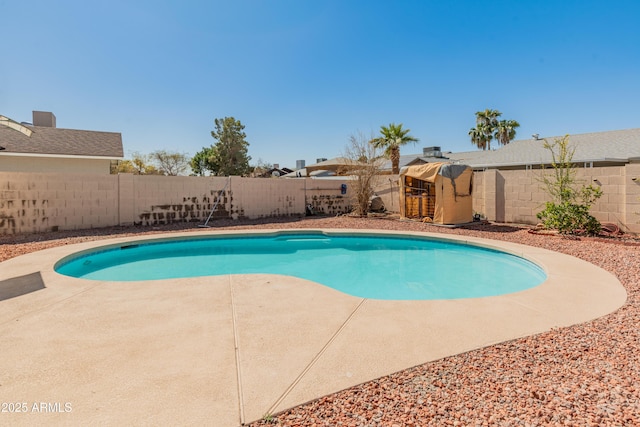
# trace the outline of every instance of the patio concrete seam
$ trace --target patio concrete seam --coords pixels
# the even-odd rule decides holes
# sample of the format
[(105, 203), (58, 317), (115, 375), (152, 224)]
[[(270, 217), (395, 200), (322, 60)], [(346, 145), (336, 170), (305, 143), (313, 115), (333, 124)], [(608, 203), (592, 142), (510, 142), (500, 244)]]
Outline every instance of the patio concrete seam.
[(241, 362), (239, 346), (239, 340), (237, 324), (237, 314), (235, 309), (235, 305), (232, 280), (232, 275), (228, 275), (228, 280), (230, 295), (230, 301), (231, 307), (234, 342), (234, 349), (236, 368), (237, 387), (239, 411), (240, 425), (244, 425), (245, 421), (244, 404), (244, 399), (242, 385), (242, 379)]
[(303, 370), (294, 380), (292, 383), (282, 394), (267, 411), (266, 415), (275, 413), (274, 412), (280, 404), (302, 379), (310, 369), (311, 369), (350, 322), (362, 306), (369, 299), (363, 298), (341, 325), (309, 363)]

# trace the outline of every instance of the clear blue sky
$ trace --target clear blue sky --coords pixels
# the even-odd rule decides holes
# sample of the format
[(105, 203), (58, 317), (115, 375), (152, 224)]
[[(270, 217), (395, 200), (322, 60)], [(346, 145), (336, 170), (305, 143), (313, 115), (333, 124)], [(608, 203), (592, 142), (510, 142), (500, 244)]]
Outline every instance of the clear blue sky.
[(31, 110), (51, 111), (56, 115), (58, 127), (121, 132), (127, 158), (133, 152), (149, 153), (160, 148), (192, 155), (215, 142), (210, 135), (214, 119), (231, 115), (245, 124), (251, 159), (294, 168), (297, 158), (313, 164), (318, 157), (336, 157), (343, 153), (349, 136), (358, 131), (368, 134), (391, 122), (403, 123), (420, 142), (402, 148), (402, 154), (419, 153), (423, 146), (440, 145), (444, 151), (473, 151), (467, 133), (474, 124), (474, 112), (488, 108), (499, 109), (505, 118), (521, 122), (517, 140), (535, 133), (548, 136), (640, 127), (640, 1), (539, 0), (479, 1), (322, 0), (144, 1), (0, 0), (2, 55), (0, 61), (0, 113), (18, 121), (31, 121)]

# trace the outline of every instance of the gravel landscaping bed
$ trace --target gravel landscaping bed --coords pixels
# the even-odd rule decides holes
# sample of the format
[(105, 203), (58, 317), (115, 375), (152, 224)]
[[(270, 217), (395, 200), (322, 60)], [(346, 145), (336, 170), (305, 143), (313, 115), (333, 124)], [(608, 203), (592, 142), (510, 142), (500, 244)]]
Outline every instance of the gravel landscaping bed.
[[(261, 420), (251, 425), (330, 426), (519, 425), (528, 426), (549, 425), (608, 426), (640, 425), (640, 247), (635, 239), (599, 238), (568, 239), (556, 236), (530, 234), (527, 227), (501, 224), (478, 224), (463, 228), (447, 228), (416, 222), (384, 218), (312, 217), (310, 218), (250, 221), (217, 220), (211, 223), (216, 230), (301, 228), (340, 228), (424, 231), (475, 236), (541, 247), (581, 258), (615, 274), (626, 288), (628, 295), (627, 303), (614, 313), (593, 321), (464, 353), (428, 363), (341, 391)], [(151, 228), (125, 227), (0, 237), (0, 261), (45, 248), (100, 239), (199, 229), (193, 223)]]

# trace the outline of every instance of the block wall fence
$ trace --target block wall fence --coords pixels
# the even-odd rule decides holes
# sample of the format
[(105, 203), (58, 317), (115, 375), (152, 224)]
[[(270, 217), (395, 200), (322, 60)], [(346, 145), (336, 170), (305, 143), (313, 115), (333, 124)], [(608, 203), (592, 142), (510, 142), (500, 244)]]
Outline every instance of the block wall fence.
[[(49, 173), (0, 172), (0, 234), (11, 234), (133, 225), (155, 225), (179, 222), (204, 222), (211, 213), (213, 207), (219, 197), (219, 202), (211, 218), (249, 218), (305, 216), (307, 203), (319, 214), (336, 215), (350, 212), (351, 187), (346, 180), (284, 179), (269, 179), (234, 177), (190, 177), (144, 176), (128, 174), (110, 175)], [(341, 184), (347, 184), (347, 194), (342, 194)]]
[[(542, 174), (551, 174), (553, 170), (500, 170), (492, 169), (474, 173), (473, 209), (493, 221), (507, 223), (535, 224), (539, 222), (536, 216), (544, 207), (549, 198), (541, 181)], [(640, 233), (640, 163), (631, 163), (624, 166), (592, 167), (576, 168), (576, 180), (580, 183), (594, 185), (602, 190), (603, 195), (592, 207), (590, 213), (601, 222), (613, 223), (619, 226), (622, 231), (636, 234)]]
[[(316, 213), (334, 216), (350, 212), (353, 187), (349, 180), (285, 179), (226, 177), (185, 177), (143, 176), (127, 174), (110, 175), (47, 173), (0, 172), (0, 234), (12, 234), (134, 225), (150, 226), (178, 222), (205, 222), (219, 196), (219, 203), (211, 219), (222, 218), (255, 218), (304, 216), (308, 204)], [(536, 213), (543, 209), (548, 197), (540, 181), (542, 170), (488, 170), (474, 172), (473, 209), (491, 221), (510, 223), (537, 224)], [(601, 187), (604, 196), (592, 207), (591, 213), (602, 222), (616, 223), (624, 232), (640, 233), (640, 163), (632, 163), (624, 166), (583, 168), (577, 169), (577, 178)], [(398, 176), (383, 175), (379, 178), (376, 192), (383, 200), (388, 211), (399, 212), (399, 189)], [(348, 185), (346, 195), (341, 192), (342, 184)]]

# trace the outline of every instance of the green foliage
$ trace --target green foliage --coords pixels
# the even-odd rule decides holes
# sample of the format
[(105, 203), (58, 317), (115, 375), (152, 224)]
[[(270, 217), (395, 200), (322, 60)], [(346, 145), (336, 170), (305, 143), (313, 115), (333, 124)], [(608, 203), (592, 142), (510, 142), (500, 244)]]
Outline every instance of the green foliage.
[(418, 139), (410, 135), (409, 136), (410, 129), (402, 129), (403, 124), (397, 124), (391, 123), (388, 127), (384, 126), (381, 126), (380, 132), (382, 136), (371, 139), (370, 143), (376, 148), (385, 150), (385, 155), (389, 157), (392, 163), (392, 174), (398, 174), (399, 172), (400, 146), (404, 145), (410, 142), (418, 142)]
[(564, 234), (585, 233), (591, 235), (596, 235), (600, 232), (601, 228), (600, 222), (594, 217), (589, 214), (590, 207), (588, 205), (572, 203), (568, 201), (557, 203), (547, 201), (545, 209), (536, 215), (544, 224), (545, 228), (558, 230), (559, 232)]
[(245, 127), (240, 121), (232, 117), (226, 117), (223, 119), (214, 119), (215, 128), (211, 133), (212, 137), (218, 141), (210, 147), (204, 148), (192, 158), (191, 165), (193, 172), (198, 175), (204, 175), (205, 171), (209, 171), (212, 175), (223, 176), (237, 175), (240, 176), (247, 175), (251, 170), (249, 163), (251, 158), (248, 154), (248, 148), (249, 144), (246, 140), (246, 135), (243, 131)]
[(213, 147), (204, 147), (201, 151), (196, 153), (191, 160), (191, 168), (194, 174), (198, 176), (204, 176), (207, 171), (211, 170), (210, 166), (214, 160), (213, 155)]
[(471, 139), (472, 144), (483, 150), (490, 150), (491, 141), (495, 138), (500, 144), (505, 145), (514, 139), (516, 135), (516, 130), (520, 125), (516, 120), (497, 120), (503, 114), (497, 110), (487, 109), (475, 113), (476, 117), (476, 127), (470, 129), (468, 133)]
[(567, 135), (560, 139), (556, 139), (552, 144), (545, 140), (542, 146), (551, 152), (552, 160), (551, 164), (553, 171), (551, 175), (545, 174), (541, 179), (553, 201), (546, 203), (545, 209), (537, 214), (537, 218), (541, 220), (545, 228), (557, 230), (561, 233), (584, 233), (592, 235), (599, 233), (601, 227), (599, 221), (589, 214), (589, 209), (602, 195), (601, 189), (592, 185), (579, 185), (575, 179), (576, 170), (572, 160), (575, 149), (569, 145), (569, 136)]

